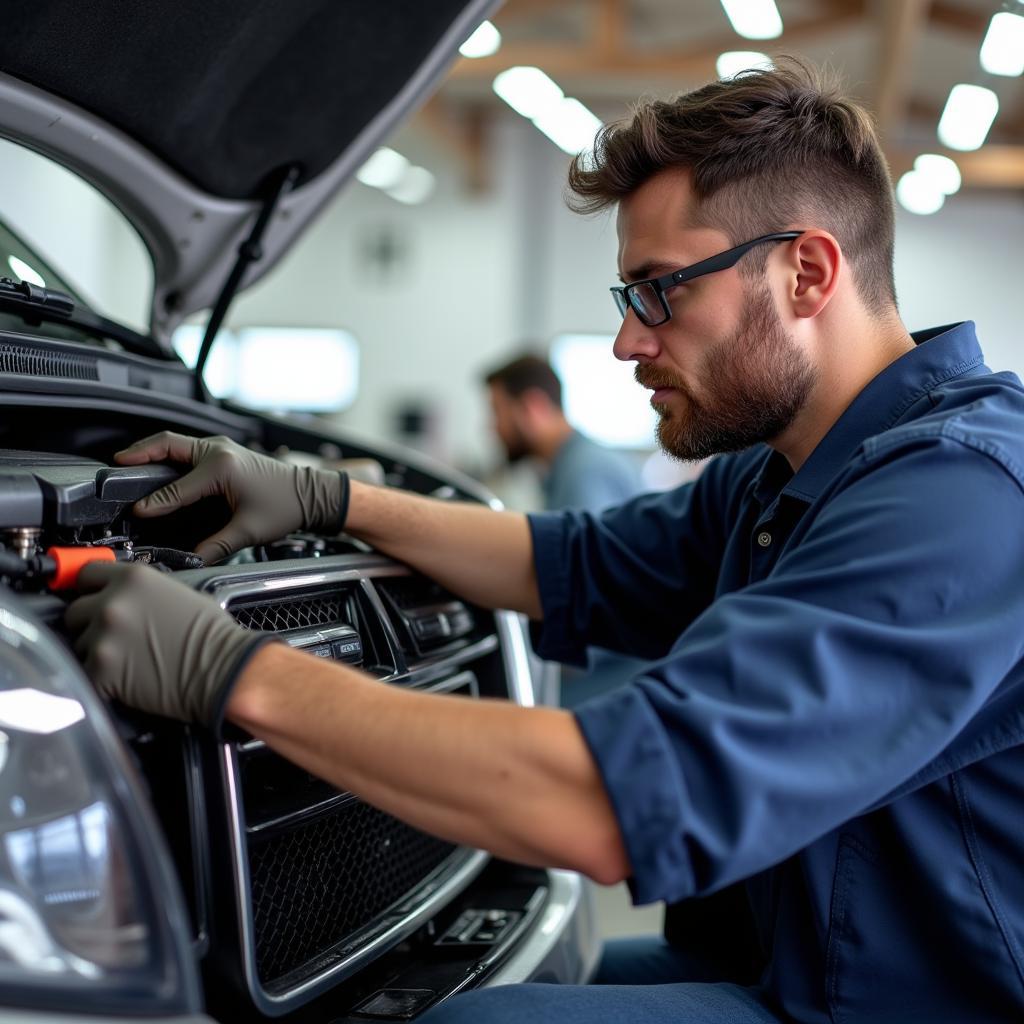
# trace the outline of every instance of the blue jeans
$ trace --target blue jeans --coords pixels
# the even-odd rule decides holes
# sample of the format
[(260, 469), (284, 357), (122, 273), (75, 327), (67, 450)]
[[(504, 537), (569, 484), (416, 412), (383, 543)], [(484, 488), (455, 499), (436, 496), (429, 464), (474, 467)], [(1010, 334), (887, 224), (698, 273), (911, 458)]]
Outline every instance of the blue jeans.
[(782, 1019), (771, 1010), (761, 990), (714, 979), (715, 969), (695, 956), (671, 946), (659, 937), (614, 940), (607, 944), (593, 984), (585, 986), (526, 984), (480, 989), (453, 997), (418, 1018), (418, 1024), (601, 1024), (780, 1024)]

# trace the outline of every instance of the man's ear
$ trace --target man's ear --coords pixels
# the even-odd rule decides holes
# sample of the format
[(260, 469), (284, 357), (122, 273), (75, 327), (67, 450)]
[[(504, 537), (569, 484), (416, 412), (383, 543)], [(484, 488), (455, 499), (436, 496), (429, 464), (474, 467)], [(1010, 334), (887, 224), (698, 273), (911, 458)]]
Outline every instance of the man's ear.
[(842, 273), (847, 265), (837, 240), (830, 233), (820, 230), (810, 230), (791, 243), (786, 254), (787, 264), (791, 274), (789, 278), (788, 297), (794, 315), (807, 318), (816, 316), (824, 309), (836, 291)]

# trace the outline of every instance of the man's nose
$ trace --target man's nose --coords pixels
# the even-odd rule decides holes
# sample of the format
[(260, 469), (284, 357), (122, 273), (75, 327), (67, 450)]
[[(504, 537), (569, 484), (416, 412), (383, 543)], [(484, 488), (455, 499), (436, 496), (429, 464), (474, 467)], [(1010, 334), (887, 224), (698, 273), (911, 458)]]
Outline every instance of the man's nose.
[(632, 309), (628, 309), (613, 343), (613, 353), (617, 359), (624, 361), (639, 360), (646, 358), (654, 358), (660, 350), (660, 343), (654, 329), (643, 324)]

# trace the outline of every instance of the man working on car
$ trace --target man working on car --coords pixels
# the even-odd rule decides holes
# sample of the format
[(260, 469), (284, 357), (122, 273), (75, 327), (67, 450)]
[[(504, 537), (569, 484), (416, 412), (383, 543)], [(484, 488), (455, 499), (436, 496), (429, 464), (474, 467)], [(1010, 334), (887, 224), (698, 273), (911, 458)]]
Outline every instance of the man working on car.
[(1024, 1011), (1024, 838), (1019, 825), (1024, 784), (1024, 391), (1014, 375), (989, 373), (969, 323), (909, 336), (897, 315), (892, 277), (893, 214), (890, 179), (867, 116), (792, 63), (712, 85), (668, 103), (644, 104), (627, 123), (604, 130), (591, 163), (576, 161), (569, 180), (582, 208), (618, 207), (621, 328), (613, 348), (653, 393), (663, 448), (687, 460), (725, 451), (693, 485), (637, 499), (597, 517), (576, 511), (525, 516), (445, 503), (280, 464), (227, 443), (159, 434), (120, 453), (121, 463), (194, 462), (195, 470), (143, 504), (139, 514), (162, 515), (209, 493), (224, 493), (236, 516), (199, 551), (209, 560), (297, 528), (345, 529), (477, 603), (527, 612), (543, 656), (573, 661), (594, 641), (655, 660), (633, 683), (570, 712), (403, 691), (248, 634), (206, 599), (143, 567), (90, 565), (82, 578), (95, 591), (68, 610), (88, 668), (102, 689), (128, 703), (217, 727), (223, 714), (297, 763), (422, 829), (517, 860), (575, 868), (606, 884), (628, 878), (637, 902), (731, 895), (753, 922), (737, 917), (735, 948), (760, 951), (756, 985), (748, 967), (709, 955), (698, 933), (685, 948), (649, 944), (603, 968), (601, 987), (516, 986), (468, 993), (427, 1013), (425, 1021), (842, 1022), (1021, 1020)]
[(487, 372), (485, 376), (494, 431), (504, 448), (509, 464), (531, 457), (542, 467), (541, 481), (545, 508), (551, 510), (574, 508), (596, 512), (634, 497), (643, 488), (639, 470), (622, 453), (598, 443), (576, 429), (570, 424), (563, 408), (561, 381), (546, 359), (531, 353), (525, 353)]

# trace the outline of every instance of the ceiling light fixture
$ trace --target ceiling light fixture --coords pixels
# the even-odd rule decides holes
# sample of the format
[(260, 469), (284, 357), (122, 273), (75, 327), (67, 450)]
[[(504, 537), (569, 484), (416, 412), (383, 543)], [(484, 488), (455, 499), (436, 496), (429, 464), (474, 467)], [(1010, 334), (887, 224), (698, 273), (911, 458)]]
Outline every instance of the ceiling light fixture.
[(743, 37), (753, 39), (767, 39), (776, 38), (782, 34), (783, 30), (782, 20), (774, 0), (721, 0), (725, 12), (734, 30)]
[(560, 87), (539, 68), (518, 66), (502, 71), (493, 81), (494, 92), (520, 114), (530, 120), (543, 133), (565, 152), (573, 156), (591, 148), (596, 134), (602, 124), (601, 120), (578, 100), (566, 97)]
[(957, 84), (952, 88), (938, 125), (938, 137), (943, 144), (952, 149), (964, 151), (976, 150), (983, 144), (999, 108), (998, 98), (992, 90), (979, 86), (967, 84)]
[(433, 193), (436, 183), (435, 176), (425, 168), (417, 166), (411, 166), (398, 184), (385, 190), (395, 200), (406, 204), (413, 205), (423, 202)]
[(416, 204), (422, 202), (432, 194), (436, 183), (434, 175), (424, 168), (414, 165), (405, 157), (389, 147), (381, 147), (368, 159), (356, 173), (357, 180), (368, 186), (380, 189), (398, 201), (408, 204)]
[(746, 71), (755, 70), (770, 70), (774, 67), (771, 58), (766, 54), (755, 51), (726, 51), (719, 55), (716, 62), (716, 72), (719, 79), (726, 79), (733, 78)]
[(897, 199), (903, 207), (912, 213), (922, 215), (934, 214), (944, 205), (945, 195), (935, 182), (920, 171), (915, 169), (904, 174), (900, 179), (896, 188)]
[(397, 186), (409, 169), (410, 163), (406, 158), (391, 148), (381, 146), (357, 171), (356, 178), (365, 185), (382, 189), (387, 189)]
[(914, 161), (914, 171), (922, 175), (931, 182), (946, 196), (952, 195), (960, 189), (962, 182), (961, 174), (955, 161), (946, 156), (937, 154), (922, 154)]
[(1010, 76), (1020, 76), (1024, 71), (1024, 17), (1010, 12), (1002, 12), (993, 15), (981, 47), (980, 56), (981, 65), (985, 71), (993, 75)]
[(562, 100), (564, 96), (562, 89), (548, 76), (537, 67), (517, 66), (508, 69), (497, 75), (492, 86), (496, 94), (512, 107), (518, 113), (531, 120)]
[(458, 50), (463, 57), (475, 59), (490, 56), (497, 52), (501, 44), (501, 34), (490, 21), (484, 20)]
[(566, 153), (574, 155), (592, 147), (596, 133), (602, 127), (602, 122), (578, 100), (573, 98), (563, 98), (561, 101), (532, 119), (535, 126)]

